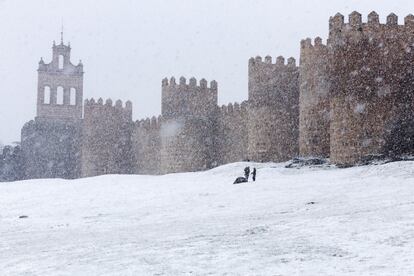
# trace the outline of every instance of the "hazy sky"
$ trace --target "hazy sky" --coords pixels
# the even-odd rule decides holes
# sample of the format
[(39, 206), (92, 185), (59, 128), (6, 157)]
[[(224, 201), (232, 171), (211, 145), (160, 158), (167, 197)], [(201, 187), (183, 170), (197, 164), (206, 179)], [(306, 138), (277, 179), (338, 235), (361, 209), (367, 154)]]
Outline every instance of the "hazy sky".
[(72, 62), (77, 64), (80, 58), (84, 65), (84, 98), (97, 97), (131, 100), (134, 106), (134, 120), (160, 114), (161, 79), (167, 76), (205, 78), (209, 81), (216, 79), (219, 85), (219, 104), (247, 99), (247, 66), (249, 57), (259, 55), (282, 56), (299, 58), (299, 43), (302, 38), (320, 36), (325, 40), (328, 32), (328, 17), (339, 11), (346, 15), (357, 9), (365, 17), (371, 10), (377, 10), (383, 23), (387, 14), (395, 11), (401, 23), (406, 15), (414, 12), (414, 0), (350, 0), (344, 1), (322, 0), (267, 0), (120, 0), (114, 1), (94, 0), (0, 0), (1, 35), (0, 58), (0, 141), (7, 143), (20, 140), (20, 129), (25, 122), (34, 118), (36, 110), (37, 67), (41, 56), (48, 63), (51, 58), (52, 40), (60, 41), (61, 20), (64, 24), (64, 41), (70, 41), (72, 48)]

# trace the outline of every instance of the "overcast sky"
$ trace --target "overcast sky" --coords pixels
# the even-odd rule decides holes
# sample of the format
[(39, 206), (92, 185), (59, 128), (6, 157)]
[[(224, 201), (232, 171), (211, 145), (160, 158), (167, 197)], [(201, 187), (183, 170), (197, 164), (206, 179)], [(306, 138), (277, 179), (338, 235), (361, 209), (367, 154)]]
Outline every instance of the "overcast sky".
[(325, 40), (328, 32), (328, 17), (339, 11), (346, 15), (356, 9), (365, 16), (374, 9), (379, 13), (383, 22), (387, 14), (395, 11), (401, 23), (406, 15), (414, 12), (414, 0), (379, 1), (375, 0), (349, 0), (345, 1), (313, 0), (152, 0), (143, 1), (133, 0), (59, 0), (0, 0), (1, 35), (0, 58), (0, 142), (7, 143), (20, 140), (20, 129), (25, 122), (34, 118), (36, 110), (37, 67), (41, 56), (48, 63), (51, 58), (52, 40), (60, 41), (61, 23), (63, 19), (65, 42), (70, 41), (72, 48), (72, 62), (76, 64), (81, 58), (84, 65), (84, 98), (97, 97), (131, 100), (134, 106), (134, 120), (160, 114), (161, 78), (168, 76), (205, 78), (209, 81), (216, 79), (219, 85), (219, 105), (247, 99), (247, 66), (249, 57), (259, 55), (282, 56), (299, 58), (299, 43), (302, 38), (320, 36)]

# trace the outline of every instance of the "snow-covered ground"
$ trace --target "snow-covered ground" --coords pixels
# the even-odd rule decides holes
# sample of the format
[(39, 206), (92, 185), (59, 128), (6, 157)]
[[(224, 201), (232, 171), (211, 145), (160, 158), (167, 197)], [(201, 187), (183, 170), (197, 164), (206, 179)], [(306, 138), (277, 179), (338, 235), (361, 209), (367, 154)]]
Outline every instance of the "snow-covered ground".
[(320, 168), (287, 169), (281, 164), (258, 164), (258, 182), (232, 185), (234, 178), (241, 175), (246, 163), (235, 163), (204, 172), (154, 176), (106, 176), (69, 181), (61, 180), (39, 180), (0, 184), (0, 275), (414, 275), (414, 162), (397, 162), (384, 165), (359, 167), (346, 169)]

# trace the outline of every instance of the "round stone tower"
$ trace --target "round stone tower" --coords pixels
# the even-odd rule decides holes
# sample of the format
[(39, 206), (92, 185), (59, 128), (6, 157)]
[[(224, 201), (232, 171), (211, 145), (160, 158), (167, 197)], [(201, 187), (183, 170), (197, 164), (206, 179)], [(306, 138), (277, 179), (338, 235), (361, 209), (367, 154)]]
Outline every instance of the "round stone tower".
[(412, 15), (405, 17), (405, 25), (398, 25), (398, 17), (394, 14), (388, 15), (386, 24), (380, 24), (378, 15), (374, 12), (369, 14), (367, 22), (363, 24), (360, 13), (354, 12), (349, 15), (349, 22), (345, 24), (343, 15), (338, 14), (330, 19), (330, 25), (328, 46), (331, 52), (330, 59), (332, 78), (330, 93), (331, 97), (331, 111), (332, 119), (330, 129), (331, 162), (341, 164), (354, 164), (376, 155), (402, 154), (414, 150), (413, 140), (414, 134), (406, 132), (413, 128), (413, 121), (414, 72), (413, 68), (414, 58), (414, 19)]
[(295, 58), (289, 58), (287, 64), (285, 64), (285, 59), (281, 56), (276, 59), (276, 63), (272, 63), (272, 58), (268, 55), (263, 62), (261, 57), (251, 58), (249, 61), (249, 79), (248, 138), (248, 153), (249, 159), (262, 162), (273, 161), (285, 161), (290, 159), (298, 154), (298, 139), (299, 107), (299, 70), (295, 63)]
[(181, 77), (177, 85), (175, 78), (171, 78), (169, 82), (166, 78), (162, 82), (162, 118), (160, 131), (161, 141), (161, 173), (167, 173), (202, 170), (214, 167), (216, 158), (215, 145), (217, 123), (217, 81), (212, 81), (209, 88), (206, 80), (202, 79), (198, 86), (195, 78), (191, 78), (188, 85), (185, 78)]
[(300, 72), (300, 96), (299, 100), (300, 104), (299, 135), (299, 147), (300, 155), (306, 157), (328, 157), (330, 150), (329, 130), (330, 122), (330, 101), (329, 92), (330, 86), (328, 49), (326, 45), (323, 45), (321, 38), (316, 37), (313, 45), (310, 38), (301, 41)]

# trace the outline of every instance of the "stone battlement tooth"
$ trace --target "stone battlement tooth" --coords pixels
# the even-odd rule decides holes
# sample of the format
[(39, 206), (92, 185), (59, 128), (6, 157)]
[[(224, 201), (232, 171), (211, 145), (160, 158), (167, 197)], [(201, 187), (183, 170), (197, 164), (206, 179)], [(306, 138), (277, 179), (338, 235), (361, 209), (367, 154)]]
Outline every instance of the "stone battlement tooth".
[(200, 80), (200, 87), (203, 88), (207, 88), (207, 82), (204, 78)]
[(210, 88), (214, 90), (217, 90), (218, 89), (218, 85), (217, 81), (214, 80), (210, 82)]
[(395, 26), (398, 25), (398, 16), (396, 14), (392, 13), (388, 15), (386, 20), (386, 24), (391, 26)]
[(315, 46), (319, 46), (323, 45), (323, 41), (321, 37), (316, 37), (314, 40), (314, 44)]
[(282, 56), (278, 56), (276, 59), (276, 65), (285, 65), (285, 58)]
[(329, 19), (329, 29), (332, 30), (339, 30), (343, 28), (344, 24), (344, 17), (341, 13), (337, 13), (337, 14)]
[(248, 101), (246, 100), (242, 102), (241, 105), (241, 110), (242, 112), (246, 112), (248, 107)]
[(414, 28), (414, 15), (410, 14), (408, 15), (404, 18), (404, 22), (405, 26)]
[(372, 12), (368, 14), (367, 21), (368, 24), (371, 25), (378, 25), (380, 24), (379, 17), (378, 13), (377, 13), (374, 11), (372, 11)]
[(287, 66), (294, 67), (296, 67), (296, 59), (292, 57), (288, 58), (287, 62)]
[(128, 100), (127, 102), (126, 100), (125, 107), (127, 110), (132, 110), (132, 102)]
[(233, 106), (233, 111), (236, 112), (240, 112), (240, 104), (237, 102), (235, 102)]
[(361, 26), (362, 24), (362, 15), (356, 11), (353, 11), (349, 16), (349, 25), (355, 28), (357, 28)]
[(191, 79), (190, 77), (189, 84), (191, 87), (196, 87), (197, 86), (197, 82), (196, 78), (192, 77)]
[(153, 116), (152, 115), (150, 123), (150, 127), (152, 127), (156, 128), (158, 126), (158, 122), (157, 117)]
[(115, 103), (115, 107), (120, 108), (124, 107), (123, 106), (123, 105), (122, 101), (118, 99)]

